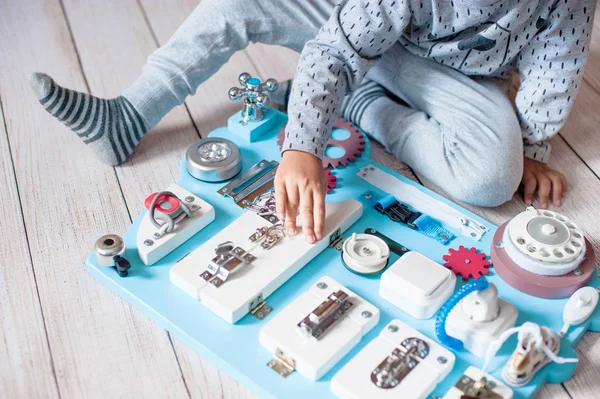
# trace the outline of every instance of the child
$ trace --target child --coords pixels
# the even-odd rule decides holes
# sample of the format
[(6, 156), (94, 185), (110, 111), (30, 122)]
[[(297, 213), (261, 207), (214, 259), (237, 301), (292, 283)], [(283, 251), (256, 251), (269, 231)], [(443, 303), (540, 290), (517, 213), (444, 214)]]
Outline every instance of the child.
[[(310, 243), (322, 238), (324, 215), (324, 174), (321, 163), (333, 122), (342, 114), (406, 164), (458, 200), (481, 206), (495, 206), (509, 200), (523, 182), (526, 203), (531, 204), (536, 190), (542, 209), (546, 207), (550, 196), (558, 207), (567, 185), (564, 176), (546, 166), (551, 147), (544, 142), (562, 127), (578, 90), (588, 50), (596, 1), (590, 0), (342, 0), (336, 7), (335, 0), (290, 1), (278, 0), (203, 0), (168, 43), (150, 56), (141, 77), (117, 99), (105, 100), (59, 87), (47, 75), (35, 74), (31, 83), (45, 108), (79, 135), (104, 161), (116, 166), (131, 154), (141, 137), (226, 62), (234, 52), (245, 47), (250, 41), (282, 45), (302, 52), (288, 106), (289, 117), (281, 162), (275, 180), (278, 212), (290, 234), (296, 234), (296, 216), (300, 210), (304, 234)], [(506, 94), (514, 70), (521, 76), (515, 112)]]

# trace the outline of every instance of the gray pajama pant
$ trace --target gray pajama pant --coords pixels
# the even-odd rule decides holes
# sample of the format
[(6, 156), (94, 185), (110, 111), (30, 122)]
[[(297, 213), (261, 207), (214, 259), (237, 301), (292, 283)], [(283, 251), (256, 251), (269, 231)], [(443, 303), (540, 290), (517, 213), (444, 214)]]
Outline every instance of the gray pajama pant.
[[(451, 68), (411, 54), (400, 45), (395, 45), (366, 76), (384, 87), (390, 94), (374, 101), (355, 123), (371, 137), (415, 171), (460, 201), (480, 206), (496, 206), (510, 199), (521, 181), (523, 163), (522, 138), (516, 115), (506, 94), (508, 82), (489, 78), (471, 78)], [(166, 45), (155, 51), (149, 58), (142, 75), (124, 94), (151, 127), (175, 106), (183, 103), (186, 97), (195, 93), (197, 87), (219, 69), (235, 52), (244, 48), (251, 42), (281, 45), (300, 52), (306, 42), (313, 38), (332, 12), (336, 0), (259, 0), (202, 0)]]

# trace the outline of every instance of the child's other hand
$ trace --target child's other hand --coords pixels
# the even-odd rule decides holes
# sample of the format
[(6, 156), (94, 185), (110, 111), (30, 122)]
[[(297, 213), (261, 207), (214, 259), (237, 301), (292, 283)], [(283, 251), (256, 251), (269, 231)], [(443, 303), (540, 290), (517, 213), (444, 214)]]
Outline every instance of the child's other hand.
[(562, 197), (567, 190), (567, 182), (565, 176), (560, 172), (553, 170), (545, 164), (525, 157), (524, 162), (523, 180), (522, 180), (524, 195), (524, 200), (527, 205), (532, 205), (535, 192), (537, 190), (540, 208), (545, 210), (548, 206), (548, 202), (550, 195), (555, 206), (560, 206)]
[(322, 239), (325, 216), (325, 206), (324, 202), (326, 178), (321, 160), (315, 156), (304, 152), (290, 150), (284, 152), (275, 177), (275, 191), (277, 214), (280, 219), (285, 221), (285, 228), (288, 234), (293, 235), (297, 234), (296, 219), (300, 209), (302, 228), (307, 242), (312, 243)]

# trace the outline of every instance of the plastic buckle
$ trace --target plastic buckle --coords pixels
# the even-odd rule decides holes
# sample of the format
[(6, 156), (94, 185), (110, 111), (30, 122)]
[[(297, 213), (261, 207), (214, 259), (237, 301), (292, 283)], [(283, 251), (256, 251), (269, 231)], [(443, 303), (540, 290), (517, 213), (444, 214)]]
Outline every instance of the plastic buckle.
[(417, 218), (421, 216), (422, 213), (420, 212), (411, 211), (407, 205), (403, 204), (396, 200), (394, 200), (391, 204), (387, 205), (380, 200), (375, 204), (375, 210), (389, 217), (393, 222), (399, 222), (404, 224), (408, 227), (414, 230), (418, 229), (414, 223)]

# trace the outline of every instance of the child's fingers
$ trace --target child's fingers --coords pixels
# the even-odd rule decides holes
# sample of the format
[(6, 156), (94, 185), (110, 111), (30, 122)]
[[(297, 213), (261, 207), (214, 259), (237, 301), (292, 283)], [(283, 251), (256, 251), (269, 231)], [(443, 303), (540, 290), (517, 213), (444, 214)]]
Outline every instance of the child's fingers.
[(534, 196), (535, 190), (537, 186), (537, 181), (535, 177), (532, 173), (524, 173), (523, 182), (524, 200), (527, 205), (532, 205)]
[(539, 184), (538, 193), (540, 207), (545, 210), (548, 206), (548, 201), (552, 185), (551, 180), (544, 174), (537, 174), (536, 178)]
[(554, 174), (550, 174), (550, 178), (552, 185), (552, 198), (555, 206), (560, 206), (563, 192), (563, 188), (562, 181), (558, 173)]
[(286, 186), (286, 191), (287, 197), (285, 213), (285, 226), (286, 230), (289, 235), (296, 235), (297, 231), (296, 222), (298, 212), (299, 196), (298, 188), (296, 184), (291, 184)]
[(286, 193), (285, 185), (276, 179), (275, 184), (275, 200), (277, 217), (282, 221), (285, 221), (287, 196)]
[(316, 192), (316, 190), (313, 194), (314, 206), (314, 224), (315, 222), (314, 228), (317, 241), (323, 239), (323, 235), (325, 216), (325, 209), (324, 196), (323, 192)]
[(311, 244), (315, 242), (314, 229), (313, 195), (311, 188), (305, 188), (301, 195), (300, 201), (301, 205), (302, 229), (306, 238), (307, 242)]

